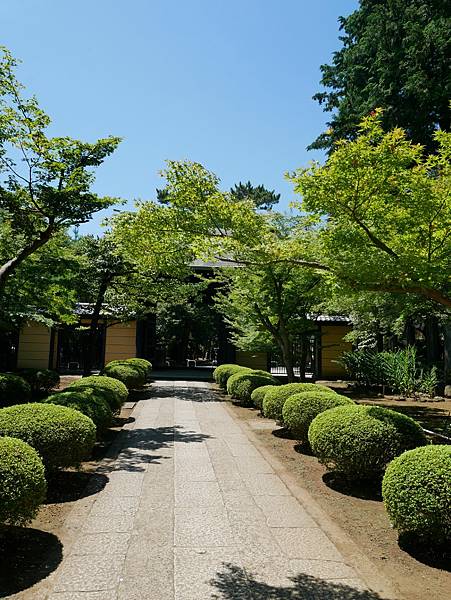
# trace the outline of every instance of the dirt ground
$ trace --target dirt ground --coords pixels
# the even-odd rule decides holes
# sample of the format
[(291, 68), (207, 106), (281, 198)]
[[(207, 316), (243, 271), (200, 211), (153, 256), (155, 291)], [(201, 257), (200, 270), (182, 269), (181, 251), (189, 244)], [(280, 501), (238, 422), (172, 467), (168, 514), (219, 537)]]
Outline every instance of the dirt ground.
[[(285, 430), (273, 427), (273, 423), (259, 416), (258, 411), (233, 405), (233, 412), (240, 419), (247, 421), (262, 444), (275, 455), (295, 478), (299, 485), (308, 491), (321, 507), (352, 539), (379, 570), (399, 591), (399, 600), (451, 600), (451, 548), (448, 553), (432, 555), (420, 548), (409, 547), (408, 542), (398, 543), (397, 533), (391, 527), (380, 496), (380, 487), (351, 487), (325, 470), (321, 464), (294, 440), (287, 437)], [(450, 411), (451, 402), (447, 402), (444, 408), (434, 403), (426, 407), (428, 412), (437, 410)], [(390, 406), (394, 401), (382, 401), (378, 399), (377, 404), (386, 404)], [(417, 410), (423, 406), (414, 405), (413, 409)], [(372, 402), (369, 398), (365, 402)]]

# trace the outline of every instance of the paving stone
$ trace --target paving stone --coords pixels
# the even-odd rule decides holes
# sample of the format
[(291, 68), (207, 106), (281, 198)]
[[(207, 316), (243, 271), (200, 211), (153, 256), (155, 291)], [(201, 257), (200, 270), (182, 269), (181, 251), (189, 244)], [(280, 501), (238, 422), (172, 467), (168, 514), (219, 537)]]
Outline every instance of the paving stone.
[(154, 571), (151, 570), (151, 574), (143, 576), (128, 578), (121, 582), (118, 589), (117, 600), (174, 600), (174, 592), (172, 578), (168, 579), (163, 579), (154, 565)]
[(145, 577), (154, 580), (153, 587), (160, 588), (172, 588), (174, 563), (174, 551), (172, 542), (166, 546), (156, 546), (137, 534), (134, 540), (130, 544), (125, 561), (124, 570), (124, 582), (131, 578)]
[(340, 553), (321, 529), (317, 527), (315, 528), (273, 528), (272, 533), (286, 556), (295, 559), (312, 559), (336, 561), (341, 561), (342, 558)]
[(92, 592), (67, 592), (53, 593), (46, 597), (47, 600), (117, 600), (117, 596), (114, 590), (107, 590), (106, 591)]
[[(251, 596), (248, 582), (241, 567), (241, 561), (237, 551), (230, 548), (175, 548), (175, 600), (206, 600), (216, 598), (227, 598), (227, 600), (250, 600)], [(237, 572), (241, 574), (240, 579), (234, 578), (233, 586), (230, 583), (231, 575)]]
[(109, 477), (109, 481), (105, 489), (108, 493), (112, 493), (118, 496), (139, 496), (141, 492), (141, 489), (144, 476), (144, 472), (135, 473), (117, 472), (112, 472)]
[(140, 500), (139, 497), (123, 497), (121, 496), (117, 497), (110, 494), (106, 494), (104, 495), (99, 495), (92, 507), (91, 512), (91, 516), (103, 516), (107, 514), (111, 517), (124, 514), (135, 514), (138, 508)]
[(88, 561), (84, 555), (69, 555), (63, 562), (60, 574), (54, 589), (55, 592), (71, 592), (116, 590), (122, 572), (125, 556), (90, 556)]
[(343, 562), (330, 561), (324, 560), (307, 560), (293, 559), (289, 561), (290, 568), (295, 575), (301, 573), (319, 579), (329, 580), (334, 579), (357, 579), (356, 572), (349, 566)]
[(291, 495), (287, 487), (283, 483), (277, 475), (273, 474), (248, 474), (245, 478), (245, 484), (253, 496), (265, 496), (269, 495), (280, 496), (289, 496)]
[(220, 490), (218, 483), (215, 481), (200, 482), (196, 481), (188, 481), (184, 480), (181, 482), (177, 482), (175, 488), (175, 506), (197, 506), (224, 505), (223, 499)]
[(316, 523), (293, 496), (256, 496), (255, 500), (258, 505), (266, 516), (268, 527), (274, 527), (288, 528), (295, 527), (317, 527)]
[(72, 554), (81, 555), (125, 555), (127, 550), (130, 539), (130, 533), (118, 533), (96, 533), (83, 535), (78, 538), (72, 549)]
[(233, 546), (234, 542), (232, 531), (227, 517), (227, 513), (224, 507), (179, 507), (175, 509), (175, 529), (174, 534), (175, 546), (190, 547), (196, 546), (203, 547), (210, 547)]
[(110, 515), (101, 516), (97, 515), (90, 515), (86, 520), (81, 531), (83, 535), (91, 533), (103, 533), (124, 532), (128, 532), (132, 530), (134, 521), (134, 514)]
[(135, 519), (134, 529), (134, 533), (138, 533), (144, 538), (148, 544), (152, 543), (156, 546), (163, 546), (173, 543), (174, 521), (173, 510), (165, 507), (146, 509), (144, 506), (138, 513)]

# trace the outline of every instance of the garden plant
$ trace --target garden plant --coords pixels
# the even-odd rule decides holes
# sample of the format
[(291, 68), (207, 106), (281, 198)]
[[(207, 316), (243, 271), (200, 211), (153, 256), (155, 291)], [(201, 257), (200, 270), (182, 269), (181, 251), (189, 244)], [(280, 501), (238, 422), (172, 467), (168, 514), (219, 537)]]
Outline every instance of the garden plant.
[(93, 448), (96, 438), (96, 427), (92, 420), (77, 410), (63, 406), (43, 403), (30, 403), (21, 405), (16, 405), (0, 409), (0, 436), (9, 436), (23, 440), (35, 449), (40, 456), (47, 470), (79, 466), (81, 462), (89, 457)]
[(451, 544), (451, 445), (429, 445), (407, 451), (396, 458), (389, 464), (385, 473), (382, 484), (382, 493), (384, 503), (391, 521), (400, 533), (406, 533), (433, 545)]
[(0, 438), (0, 525), (27, 525), (36, 515), (40, 504), (45, 500), (47, 487), (44, 466), (37, 452), (28, 444), (22, 440), (6, 436)]
[(330, 393), (334, 393), (330, 388), (312, 383), (287, 383), (267, 392), (263, 400), (263, 415), (267, 418), (271, 418), (277, 421), (282, 421), (282, 412), (285, 401), (294, 394), (306, 391), (317, 391), (322, 390)]
[(236, 399), (245, 404), (249, 404), (251, 401), (251, 395), (254, 390), (265, 385), (272, 385), (276, 386), (280, 383), (270, 373), (262, 371), (247, 371), (241, 372), (239, 371), (230, 377), (227, 381), (227, 392), (231, 397)]
[(338, 406), (354, 404), (352, 400), (344, 396), (331, 391), (326, 391), (320, 389), (316, 390), (297, 393), (289, 397), (285, 402), (282, 409), (282, 419), (284, 424), (295, 438), (303, 443), (308, 442), (308, 430), (314, 418), (319, 414), (327, 410)]
[(388, 463), (394, 458), (406, 450), (427, 444), (427, 439), (418, 423), (409, 417), (382, 407), (358, 405), (347, 405), (329, 409), (314, 418), (308, 431), (308, 440), (315, 456), (330, 470), (342, 473), (350, 479), (365, 479), (381, 477)]

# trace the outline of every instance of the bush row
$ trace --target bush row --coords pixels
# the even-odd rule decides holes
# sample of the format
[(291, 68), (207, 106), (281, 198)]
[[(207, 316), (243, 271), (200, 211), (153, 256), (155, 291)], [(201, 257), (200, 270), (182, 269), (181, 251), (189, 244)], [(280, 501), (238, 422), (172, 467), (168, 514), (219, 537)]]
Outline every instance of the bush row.
[(106, 376), (120, 381), (125, 384), (128, 390), (139, 389), (149, 382), (151, 377), (152, 366), (150, 362), (144, 359), (132, 358), (131, 359), (115, 360), (108, 363), (103, 369), (102, 374)]
[(75, 381), (63, 391), (50, 395), (41, 402), (30, 402), (33, 392), (47, 392), (59, 382), (59, 376), (50, 371), (26, 370), (21, 376), (9, 374), (0, 375), (0, 410), (0, 523), (21, 525), (30, 521), (35, 515), (46, 494), (45, 473), (61, 468), (76, 467), (91, 454), (96, 438), (96, 433), (110, 426), (114, 413), (119, 412), (131, 389), (142, 386), (149, 380), (152, 366), (148, 361), (141, 359), (130, 359), (122, 361), (114, 361), (105, 367), (103, 376), (91, 376)]
[[(385, 506), (392, 523), (400, 532), (413, 534), (422, 540), (434, 543), (451, 543), (451, 446), (440, 445), (430, 446), (422, 428), (411, 418), (384, 407), (360, 405), (328, 388), (314, 384), (297, 383), (282, 385), (262, 381), (261, 386), (253, 389), (250, 396), (253, 405), (262, 410), (264, 416), (280, 421), (296, 439), (309, 444), (314, 454), (326, 468), (340, 473), (349, 479), (365, 479), (382, 480), (382, 493)], [(230, 393), (234, 391), (235, 382), (258, 380), (251, 370), (235, 365), (224, 365), (224, 369), (215, 376), (216, 381)]]

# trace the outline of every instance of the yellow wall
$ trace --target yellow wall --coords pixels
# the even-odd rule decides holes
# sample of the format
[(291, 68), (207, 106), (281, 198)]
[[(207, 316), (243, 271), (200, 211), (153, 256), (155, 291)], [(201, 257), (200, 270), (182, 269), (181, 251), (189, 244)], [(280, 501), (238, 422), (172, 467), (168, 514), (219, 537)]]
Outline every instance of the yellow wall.
[(347, 325), (322, 325), (321, 330), (321, 378), (330, 377), (335, 378), (344, 377), (346, 373), (344, 369), (337, 361), (345, 351), (350, 351), (352, 347), (351, 343), (343, 341), (343, 337), (352, 329)]
[(133, 322), (117, 324), (107, 327), (106, 332), (105, 360), (105, 364), (113, 360), (117, 360), (136, 357), (136, 323), (134, 320)]
[(267, 370), (267, 354), (263, 352), (256, 352), (256, 353), (245, 351), (236, 351), (236, 363), (242, 366), (248, 367), (254, 369), (263, 370)]
[(51, 334), (50, 329), (40, 324), (30, 322), (26, 324), (22, 329), (19, 336), (18, 357), (17, 364), (18, 368), (48, 368)]

